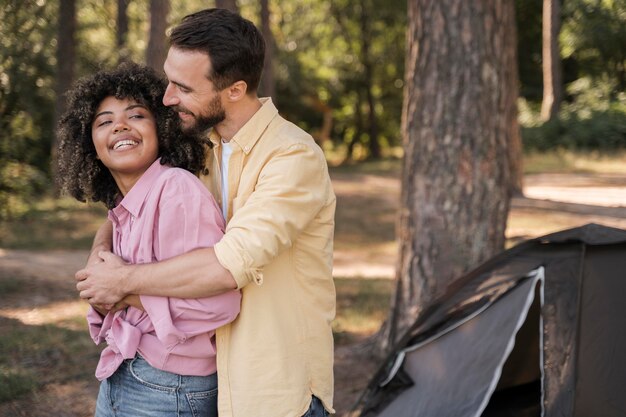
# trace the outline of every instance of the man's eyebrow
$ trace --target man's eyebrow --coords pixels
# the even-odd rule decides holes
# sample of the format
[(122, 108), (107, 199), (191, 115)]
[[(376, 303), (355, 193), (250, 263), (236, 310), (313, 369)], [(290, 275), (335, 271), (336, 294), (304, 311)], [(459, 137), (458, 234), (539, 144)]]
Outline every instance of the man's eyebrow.
[(175, 81), (169, 81), (173, 84), (181, 88), (192, 91), (192, 89), (191, 87), (179, 82)]

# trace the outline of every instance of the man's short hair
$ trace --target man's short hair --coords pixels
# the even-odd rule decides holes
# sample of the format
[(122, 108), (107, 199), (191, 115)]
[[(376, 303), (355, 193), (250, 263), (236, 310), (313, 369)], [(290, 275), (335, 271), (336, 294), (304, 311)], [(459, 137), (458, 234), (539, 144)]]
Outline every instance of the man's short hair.
[(263, 68), (265, 52), (265, 42), (262, 35), (253, 23), (237, 14), (224, 9), (210, 8), (185, 16), (179, 25), (173, 28), (170, 35), (170, 46), (183, 50), (206, 53), (209, 57), (212, 68), (211, 73), (206, 76), (215, 86), (217, 90), (221, 90), (240, 80), (246, 81), (248, 92), (257, 92)]

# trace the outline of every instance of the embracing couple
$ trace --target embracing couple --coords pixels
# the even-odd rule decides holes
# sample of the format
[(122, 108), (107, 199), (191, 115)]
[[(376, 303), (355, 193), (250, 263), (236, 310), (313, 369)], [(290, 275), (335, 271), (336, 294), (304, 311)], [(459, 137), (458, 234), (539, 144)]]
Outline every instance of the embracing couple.
[(90, 303), (89, 330), (94, 342), (105, 344), (95, 374), (101, 382), (95, 416), (189, 416), (280, 417), (325, 416), (333, 412), (333, 344), (331, 324), (335, 311), (335, 292), (331, 272), (335, 201), (323, 153), (308, 134), (281, 117), (271, 100), (256, 97), (266, 49), (262, 35), (250, 21), (223, 9), (208, 9), (189, 15), (171, 31), (169, 52), (164, 65), (165, 79), (147, 67), (131, 63), (79, 80), (68, 94), (68, 110), (59, 122), (58, 180), (64, 190), (81, 201), (102, 201), (109, 209), (108, 220), (98, 230), (86, 268), (76, 273), (79, 295)]

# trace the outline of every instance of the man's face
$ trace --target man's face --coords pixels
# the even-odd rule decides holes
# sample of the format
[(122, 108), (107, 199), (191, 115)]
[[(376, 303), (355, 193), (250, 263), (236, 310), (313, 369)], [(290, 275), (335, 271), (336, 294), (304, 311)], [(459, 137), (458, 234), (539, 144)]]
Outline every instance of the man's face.
[(185, 51), (171, 46), (164, 64), (164, 70), (169, 82), (163, 98), (163, 103), (177, 111), (185, 131), (192, 131), (203, 132), (223, 121), (225, 117), (225, 111), (223, 107), (220, 92), (216, 90), (212, 82), (206, 79), (211, 70), (211, 63), (209, 57), (204, 53), (192, 51)]

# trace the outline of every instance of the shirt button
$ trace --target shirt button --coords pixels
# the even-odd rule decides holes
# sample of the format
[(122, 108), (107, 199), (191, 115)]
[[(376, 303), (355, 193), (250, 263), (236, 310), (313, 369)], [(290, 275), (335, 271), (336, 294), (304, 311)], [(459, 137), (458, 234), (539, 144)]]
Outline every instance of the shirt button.
[(249, 150), (249, 146), (245, 146), (244, 149), (247, 153)]

